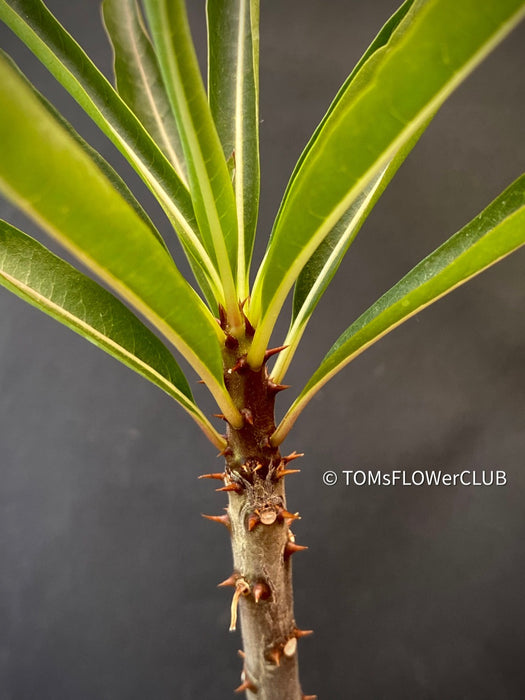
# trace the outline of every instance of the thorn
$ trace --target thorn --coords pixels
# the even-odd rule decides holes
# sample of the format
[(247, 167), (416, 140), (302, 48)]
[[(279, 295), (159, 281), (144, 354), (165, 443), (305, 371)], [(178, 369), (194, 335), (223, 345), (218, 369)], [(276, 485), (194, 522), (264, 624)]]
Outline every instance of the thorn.
[(225, 472), (221, 472), (223, 473), (214, 473), (204, 474), (199, 476), (198, 479), (209, 479), (224, 480), (225, 476), (226, 476)]
[(299, 639), (303, 637), (309, 636), (313, 634), (315, 632), (312, 630), (301, 630), (297, 628), (294, 628), (293, 633), (296, 638)]
[(254, 513), (252, 515), (251, 513), (248, 523), (248, 531), (251, 532), (256, 526), (260, 521), (260, 519), (258, 515)]
[(217, 585), (217, 587), (228, 587), (230, 586), (235, 587), (239, 576), (240, 575), (235, 572), (233, 572), (229, 577)]
[(304, 457), (304, 453), (298, 453), (295, 451), (284, 457), (282, 457), (282, 461), (285, 464), (298, 458)]
[(269, 379), (267, 386), (268, 393), (271, 395), (275, 395), (281, 391), (288, 389), (292, 385), (277, 384), (270, 380)]
[(204, 386), (205, 382), (205, 381), (201, 379), (196, 382), (199, 384), (203, 384)]
[(239, 346), (239, 342), (237, 338), (228, 333), (226, 336), (225, 345), (227, 349), (231, 350), (235, 350)]
[(279, 517), (283, 519), (287, 519), (292, 521), (294, 520), (301, 519), (301, 517), (298, 512), (294, 513), (291, 513), (283, 508), (282, 507), (279, 511)]
[(277, 648), (268, 653), (269, 658), (274, 662), (277, 667), (280, 667), (280, 661), (282, 654), (281, 650)]
[(316, 695), (304, 695), (303, 693), (302, 698), (302, 700), (317, 700), (318, 696)]
[(294, 542), (288, 541), (285, 546), (284, 553), (284, 558), (287, 559), (292, 555), (297, 552), (303, 551), (308, 549), (308, 547), (295, 544)]
[(240, 410), (241, 415), (244, 417), (246, 423), (247, 423), (251, 426), (255, 425), (254, 424), (253, 416), (252, 411), (248, 408), (244, 408)]
[(290, 347), (287, 345), (283, 345), (281, 346), (266, 350), (264, 355), (263, 364), (267, 362), (272, 356), (277, 354), (279, 353), (288, 347)]
[(242, 493), (243, 489), (243, 487), (237, 483), (233, 482), (215, 490), (218, 492), (229, 492), (233, 491), (237, 493)]
[(246, 692), (244, 691), (249, 690), (254, 693), (257, 693), (257, 689), (255, 685), (250, 681), (247, 678), (241, 685), (236, 688), (234, 692), (237, 693)]
[(237, 615), (239, 598), (243, 595), (248, 594), (250, 590), (250, 586), (244, 578), (238, 577), (235, 583), (235, 590), (232, 601), (231, 606), (231, 620), (230, 624), (229, 631), (235, 631), (237, 622)]
[(228, 444), (222, 451), (217, 454), (217, 457), (220, 457), (225, 456), (225, 457), (233, 455), (233, 450)]
[(287, 470), (289, 469), (280, 468), (276, 473), (277, 480), (278, 479), (283, 478), (283, 477), (301, 472), (301, 470), (299, 469), (293, 469)]
[(224, 414), (220, 413), (215, 413), (217, 414), (213, 414), (213, 416), (222, 420), (227, 421), (227, 420)]
[(220, 325), (223, 330), (226, 330), (227, 324), (227, 316), (225, 308), (220, 304), (218, 305), (219, 315), (219, 321)]
[(271, 592), (267, 584), (262, 582), (258, 582), (253, 585), (252, 590), (254, 598), (256, 603), (259, 603), (260, 600), (264, 600), (270, 597)]
[(241, 649), (239, 649), (238, 652), (238, 656), (243, 659), (245, 659), (246, 655), (244, 651)]
[(247, 367), (246, 354), (245, 354), (240, 357), (239, 358), (234, 366), (229, 370), (228, 371), (230, 374), (234, 372), (239, 372), (246, 368)]
[(230, 531), (231, 525), (230, 519), (228, 513), (218, 516), (207, 515), (205, 514), (200, 514), (206, 519), (211, 521), (220, 523), (226, 526)]

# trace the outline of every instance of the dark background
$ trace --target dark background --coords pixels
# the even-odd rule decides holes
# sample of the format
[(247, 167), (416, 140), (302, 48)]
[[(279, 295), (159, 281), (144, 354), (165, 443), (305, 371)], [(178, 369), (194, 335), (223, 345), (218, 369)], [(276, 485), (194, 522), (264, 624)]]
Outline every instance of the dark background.
[[(295, 529), (298, 540), (311, 548), (294, 560), (297, 623), (317, 633), (300, 645), (303, 690), (325, 700), (352, 698), (363, 700), (517, 700), (525, 697), (525, 608), (523, 600), (525, 516), (524, 432), (525, 254), (522, 250), (392, 333), (345, 370), (314, 399), (284, 446), (306, 452), (301, 475), (289, 481), (289, 507), (304, 516)], [(198, 700), (227, 700), (240, 680), (239, 635), (227, 633), (230, 595), (214, 586), (231, 572), (227, 533), (200, 518), (200, 512), (218, 513), (226, 500), (196, 476), (221, 466), (192, 420), (164, 394), (99, 350), (8, 293), (0, 289), (0, 700)], [(525, 169), (523, 26), (487, 59), (447, 102), (374, 211), (317, 311), (288, 378), (297, 392), (340, 332), (408, 269), (482, 209)], [(262, 201), (258, 260), (292, 166), (340, 84), (397, 2), (390, 0), (262, 1), (261, 74)], [(499, 488), (351, 488), (322, 486), (324, 469), (425, 468), (506, 470), (509, 485)], [(127, 176), (131, 170), (78, 107), (4, 27), (0, 43), (91, 143)], [(108, 75), (112, 58), (98, 18), (98, 1), (50, 0), (49, 5)], [(8, 203), (1, 202), (0, 215), (35, 235), (35, 227)], [(204, 43), (203, 2), (190, 2), (197, 41)], [(136, 176), (128, 177), (145, 204), (152, 203)], [(170, 229), (155, 205), (149, 207), (167, 237)], [(293, 397), (282, 396), (281, 408)]]

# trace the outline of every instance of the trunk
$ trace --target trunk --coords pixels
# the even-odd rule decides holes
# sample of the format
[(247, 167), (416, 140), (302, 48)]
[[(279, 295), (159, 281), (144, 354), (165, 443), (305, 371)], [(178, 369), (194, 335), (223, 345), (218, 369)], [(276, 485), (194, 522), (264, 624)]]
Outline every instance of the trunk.
[(246, 420), (243, 428), (235, 430), (228, 425), (225, 473), (207, 476), (224, 479), (223, 490), (228, 492), (229, 502), (226, 515), (213, 517), (227, 526), (231, 534), (234, 573), (220, 585), (233, 587), (230, 629), (235, 629), (239, 612), (243, 642), (244, 667), (238, 692), (245, 692), (248, 700), (304, 700), (298, 677), (297, 640), (308, 633), (298, 629), (294, 621), (291, 558), (292, 554), (305, 548), (295, 544), (290, 525), (298, 516), (286, 510), (284, 481), (286, 475), (295, 471), (287, 468), (287, 464), (298, 455), (294, 454), (283, 458), (270, 442), (270, 437), (275, 429), (274, 416), (275, 395), (283, 388), (272, 383), (264, 366), (258, 371), (252, 370), (245, 362), (246, 342), (239, 342), (229, 336), (225, 356), (225, 377), (228, 390)]

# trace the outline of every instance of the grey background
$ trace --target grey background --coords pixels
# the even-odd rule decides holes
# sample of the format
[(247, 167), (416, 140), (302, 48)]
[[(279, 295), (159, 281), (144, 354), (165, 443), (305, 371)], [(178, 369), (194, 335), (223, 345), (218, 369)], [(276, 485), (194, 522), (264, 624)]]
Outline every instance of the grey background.
[[(289, 507), (304, 514), (295, 534), (311, 550), (294, 558), (297, 624), (317, 631), (300, 649), (303, 688), (321, 699), (516, 700), (525, 697), (525, 614), (523, 598), (525, 516), (524, 429), (525, 253), (521, 251), (401, 327), (355, 362), (319, 393), (284, 446), (306, 452), (300, 476), (289, 482)], [(169, 700), (226, 700), (239, 681), (238, 634), (228, 634), (229, 595), (214, 586), (231, 572), (227, 534), (200, 518), (199, 512), (219, 512), (225, 499), (195, 477), (221, 465), (193, 423), (169, 398), (111, 358), (8, 293), (0, 289), (0, 700)], [(524, 169), (524, 27), (520, 28), (478, 69), (446, 104), (375, 209), (312, 322), (289, 380), (297, 392), (337, 336), (352, 320), (414, 264), (475, 215)], [(259, 246), (263, 245), (292, 166), (331, 98), (396, 2), (289, 0), (263, 3), (261, 87), (262, 197)], [(505, 488), (327, 488), (320, 479), (324, 469), (504, 468), (509, 478)], [(127, 175), (131, 170), (76, 105), (4, 27), (0, 43), (85, 136)], [(112, 58), (98, 19), (98, 1), (54, 0), (48, 4), (108, 74)], [(1, 216), (35, 234), (35, 227), (8, 203), (0, 203)], [(129, 179), (168, 237), (168, 226), (135, 176)], [(190, 2), (196, 38), (203, 42), (203, 2)]]

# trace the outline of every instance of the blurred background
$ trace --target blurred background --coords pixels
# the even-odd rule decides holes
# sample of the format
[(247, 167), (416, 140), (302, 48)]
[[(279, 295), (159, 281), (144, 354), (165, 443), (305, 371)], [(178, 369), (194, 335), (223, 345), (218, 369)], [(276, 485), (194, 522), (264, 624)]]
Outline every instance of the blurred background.
[[(525, 317), (525, 251), (520, 251), (402, 326), (355, 361), (316, 396), (283, 447), (304, 452), (301, 474), (288, 481), (288, 506), (304, 516), (295, 528), (298, 542), (311, 548), (294, 559), (297, 624), (316, 633), (299, 645), (303, 691), (325, 700), (352, 698), (363, 700), (517, 700), (525, 697), (525, 608), (523, 600), (525, 517)], [(196, 475), (221, 468), (214, 451), (188, 416), (162, 392), (68, 330), (0, 288), (0, 700), (228, 700), (240, 681), (239, 634), (228, 633), (230, 594), (214, 587), (232, 571), (227, 532), (200, 518), (200, 513), (220, 513), (226, 499)], [(294, 387), (279, 398), (280, 414), (348, 324), (415, 264), (479, 212), (525, 169), (524, 26), (502, 44), (446, 103), (369, 218), (313, 318), (287, 380)], [(261, 115), (262, 193), (257, 261), (261, 255), (292, 166), (343, 80), (398, 3), (391, 0), (287, 0), (262, 2), (261, 51)], [(6, 28), (0, 26), (0, 44), (87, 139), (126, 177), (167, 237), (180, 267), (186, 267), (166, 221), (128, 165), (59, 85)], [(509, 480), (505, 487), (326, 487), (321, 481), (325, 469), (407, 469), (504, 469)], [(109, 77), (112, 57), (95, 0), (49, 0), (48, 5)], [(54, 247), (11, 203), (0, 201), (0, 216)], [(205, 61), (204, 1), (190, 2), (195, 37)], [(281, 340), (288, 324), (285, 317), (274, 340)], [(195, 387), (211, 414), (213, 404)]]

